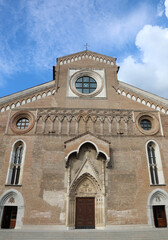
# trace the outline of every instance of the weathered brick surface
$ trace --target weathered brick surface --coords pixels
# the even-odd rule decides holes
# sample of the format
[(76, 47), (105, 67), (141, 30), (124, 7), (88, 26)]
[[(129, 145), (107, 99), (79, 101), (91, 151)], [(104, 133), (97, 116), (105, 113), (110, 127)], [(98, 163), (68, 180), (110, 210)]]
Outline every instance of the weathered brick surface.
[[(65, 165), (65, 157), (67, 153), (77, 148), (78, 143), (72, 141), (70, 146), (67, 144), (68, 151), (63, 143), (88, 131), (97, 138), (101, 138), (110, 142), (110, 151), (111, 167), (105, 170), (105, 212), (106, 224), (147, 224), (148, 220), (146, 207), (149, 195), (153, 190), (158, 188), (168, 191), (167, 185), (168, 181), (168, 162), (167, 158), (168, 154), (168, 127), (168, 117), (165, 115), (161, 115), (161, 121), (163, 129), (163, 137), (160, 126), (158, 132), (152, 136), (145, 135), (139, 131), (135, 123), (134, 119), (129, 119), (126, 132), (123, 117), (120, 120), (120, 127), (118, 132), (117, 125), (117, 117), (113, 120), (110, 131), (110, 126), (108, 118), (103, 121), (100, 117), (108, 115), (107, 111), (118, 110), (121, 116), (123, 110), (129, 110), (130, 113), (136, 115), (142, 112), (151, 113), (158, 119), (158, 113), (152, 110), (148, 107), (117, 94), (116, 90), (117, 86), (117, 75), (115, 67), (88, 59), (83, 60), (60, 66), (58, 89), (55, 95), (49, 96), (34, 103), (29, 103), (15, 109), (10, 112), (0, 113), (0, 195), (9, 189), (16, 189), (22, 194), (25, 206), (23, 224), (34, 224), (65, 225), (66, 217), (66, 196), (68, 180)], [(66, 98), (68, 73), (68, 68), (74, 68), (105, 69), (107, 95), (105, 99), (87, 98)], [(6, 186), (6, 177), (13, 143), (21, 138), (26, 144), (26, 152), (22, 175), (22, 182), (21, 186)], [(156, 141), (159, 145), (164, 172), (165, 182), (165, 186), (150, 186), (149, 176), (145, 144), (150, 139)], [(15, 112), (19, 112), (22, 108), (32, 112), (35, 117), (35, 124), (31, 131), (22, 135), (15, 134), (10, 128), (8, 120)], [(83, 162), (82, 157), (74, 155), (71, 160), (72, 174), (73, 179)], [(101, 180), (102, 178), (101, 165), (95, 154), (93, 164)], [(50, 115), (57, 116), (53, 123)], [(73, 118), (68, 119), (70, 111)], [(91, 116), (97, 116), (97, 120), (92, 119)], [(79, 114), (79, 121), (74, 118)], [(83, 118), (88, 115), (87, 121)], [(85, 138), (81, 141), (87, 141), (87, 137)], [(63, 117), (62, 121), (59, 116)], [(76, 111), (76, 115), (72, 114)], [(36, 116), (40, 116), (39, 120)]]

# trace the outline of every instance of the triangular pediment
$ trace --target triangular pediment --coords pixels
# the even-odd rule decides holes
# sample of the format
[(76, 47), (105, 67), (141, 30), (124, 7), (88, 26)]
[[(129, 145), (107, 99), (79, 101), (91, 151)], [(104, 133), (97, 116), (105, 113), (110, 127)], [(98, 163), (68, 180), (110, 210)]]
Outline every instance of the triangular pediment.
[(111, 57), (101, 54), (87, 50), (84, 51), (80, 52), (79, 52), (69, 55), (57, 58), (57, 65), (61, 65), (68, 64), (75, 62), (84, 60), (85, 59), (94, 61), (103, 63), (114, 66), (118, 66), (116, 64), (116, 58)]
[(88, 159), (86, 158), (80, 169), (78, 171), (75, 177), (72, 181), (71, 186), (80, 178), (85, 175), (89, 175), (91, 176), (99, 182), (100, 185), (100, 181), (98, 176), (94, 168), (94, 167), (91, 162), (90, 159)]

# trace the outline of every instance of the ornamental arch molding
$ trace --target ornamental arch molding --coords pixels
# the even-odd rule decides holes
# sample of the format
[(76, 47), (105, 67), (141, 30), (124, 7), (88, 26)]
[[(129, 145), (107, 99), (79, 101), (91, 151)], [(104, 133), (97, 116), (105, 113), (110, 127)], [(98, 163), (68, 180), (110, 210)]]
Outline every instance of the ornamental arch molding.
[(66, 224), (68, 229), (72, 229), (75, 228), (76, 210), (76, 199), (80, 197), (80, 198), (87, 197), (93, 197), (95, 202), (95, 228), (99, 229), (100, 228), (104, 228), (105, 226), (105, 195), (103, 192), (103, 190), (100, 185), (94, 177), (89, 174), (84, 173), (78, 180), (74, 182), (70, 188), (70, 192), (67, 196), (67, 215)]
[(1, 226), (3, 211), (5, 206), (16, 206), (17, 208), (17, 215), (15, 228), (21, 228), (23, 224), (24, 210), (24, 201), (21, 193), (14, 189), (11, 189), (3, 193), (0, 197), (0, 226)]
[(156, 206), (165, 206), (165, 211), (167, 222), (168, 225), (168, 193), (165, 191), (161, 189), (156, 189), (154, 190), (150, 193), (150, 194), (148, 198), (147, 205), (148, 224), (153, 226), (153, 227), (155, 226), (154, 221), (153, 207)]
[[(77, 198), (93, 198), (94, 200), (95, 224), (95, 228), (105, 228), (105, 201), (106, 191), (105, 180), (106, 170), (107, 156), (108, 156), (106, 152), (100, 150), (101, 144), (97, 144), (91, 139), (87, 141), (78, 141), (78, 146), (77, 144), (75, 149), (67, 153), (67, 163), (66, 167), (67, 175), (67, 186), (66, 209), (66, 225), (68, 229), (75, 228), (76, 210)], [(77, 143), (75, 142), (67, 148), (70, 149), (70, 146), (73, 146)], [(108, 146), (107, 142), (104, 146)]]
[(95, 196), (97, 194), (101, 194), (102, 192), (102, 187), (99, 182), (99, 181), (95, 179), (92, 175), (88, 173), (84, 173), (75, 181), (74, 181), (70, 187), (70, 196), (78, 196), (82, 195), (83, 196), (85, 195), (90, 197), (91, 196)]
[(110, 142), (107, 141), (102, 139), (98, 138), (89, 132), (87, 132), (75, 138), (69, 140), (64, 143), (65, 145), (65, 166), (68, 167), (69, 162), (69, 158), (72, 154), (76, 154), (77, 158), (78, 158), (80, 150), (83, 145), (88, 143), (89, 144), (93, 145), (96, 150), (96, 158), (98, 158), (100, 154), (104, 155), (105, 157), (106, 165), (107, 169), (109, 167), (110, 159)]

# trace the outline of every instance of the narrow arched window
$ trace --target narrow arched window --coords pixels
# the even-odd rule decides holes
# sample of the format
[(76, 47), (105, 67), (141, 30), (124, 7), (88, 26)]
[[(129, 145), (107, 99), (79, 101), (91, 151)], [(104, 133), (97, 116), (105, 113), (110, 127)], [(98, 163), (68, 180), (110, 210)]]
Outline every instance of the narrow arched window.
[(7, 184), (13, 185), (17, 185), (20, 184), (20, 176), (22, 168), (23, 160), (24, 145), (22, 141), (18, 141), (20, 142), (15, 143), (11, 156), (10, 164), (8, 172), (8, 175)]
[(163, 174), (162, 165), (160, 154), (159, 148), (157, 144), (155, 142), (151, 141), (147, 144), (147, 148), (148, 164), (150, 176), (150, 181), (152, 185), (155, 185), (164, 184), (164, 178)]
[(153, 184), (159, 184), (158, 176), (156, 159), (155, 148), (154, 144), (151, 142), (150, 142), (147, 147), (148, 155), (149, 166), (150, 170), (151, 182)]

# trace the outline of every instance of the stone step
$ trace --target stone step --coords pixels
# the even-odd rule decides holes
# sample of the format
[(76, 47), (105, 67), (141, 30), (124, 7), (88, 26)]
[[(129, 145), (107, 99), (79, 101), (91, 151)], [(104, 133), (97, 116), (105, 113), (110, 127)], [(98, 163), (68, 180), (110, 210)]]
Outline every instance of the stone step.
[(75, 240), (73, 239), (82, 240), (135, 240), (168, 240), (168, 229), (148, 229), (142, 230), (144, 229), (138, 230), (112, 230), (107, 231), (103, 230), (104, 231), (92, 230), (81, 230), (59, 231), (52, 231), (54, 230), (48, 231), (43, 230), (39, 231), (35, 231), (34, 228), (31, 232), (31, 230), (0, 230), (0, 240), (54, 240)]

